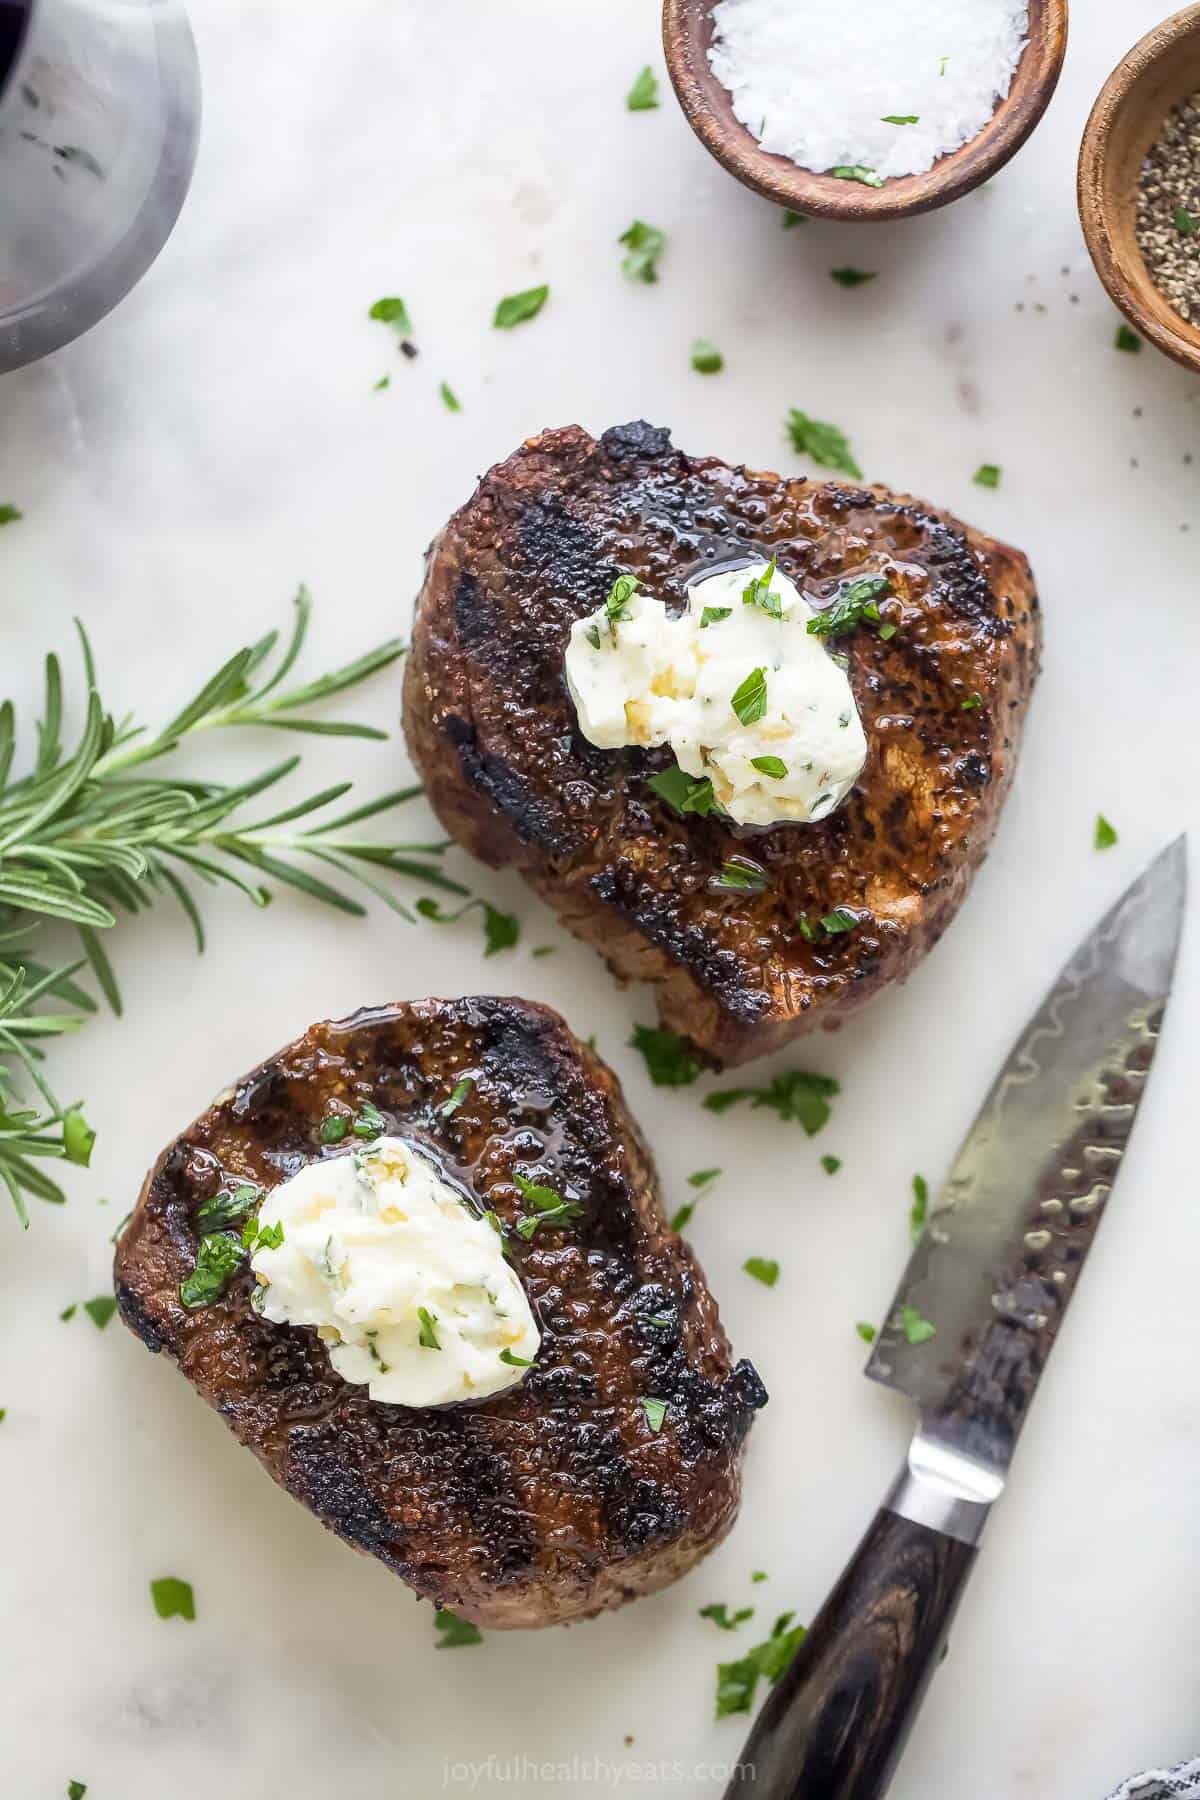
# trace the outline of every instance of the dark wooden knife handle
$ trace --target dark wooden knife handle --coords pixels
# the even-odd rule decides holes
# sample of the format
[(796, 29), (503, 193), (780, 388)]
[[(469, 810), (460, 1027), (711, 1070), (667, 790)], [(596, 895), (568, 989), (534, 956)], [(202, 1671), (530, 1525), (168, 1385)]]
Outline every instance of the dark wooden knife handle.
[(886, 1790), (931, 1677), (942, 1656), (952, 1618), (977, 1552), (974, 1547), (882, 1508), (811, 1627), (794, 1660), (767, 1699), (754, 1727), (726, 1796), (764, 1800), (879, 1800)]

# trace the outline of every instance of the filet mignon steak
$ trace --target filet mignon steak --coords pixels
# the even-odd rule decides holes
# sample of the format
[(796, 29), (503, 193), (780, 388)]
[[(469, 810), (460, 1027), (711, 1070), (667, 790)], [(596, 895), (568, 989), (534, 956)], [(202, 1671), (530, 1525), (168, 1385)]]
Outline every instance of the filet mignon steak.
[[(832, 1025), (917, 964), (953, 919), (990, 839), (1011, 780), (1040, 650), (1040, 614), (1026, 558), (941, 512), (879, 486), (783, 479), (675, 450), (666, 431), (636, 422), (592, 438), (578, 426), (544, 432), (490, 471), (430, 548), (405, 678), (405, 726), (411, 753), (445, 829), (486, 864), (516, 866), (576, 934), (596, 945), (617, 976), (654, 982), (661, 1019), (720, 1062), (735, 1063), (770, 1052), (818, 1025)], [(646, 591), (680, 611), (689, 579), (739, 557), (771, 557), (817, 607), (862, 577), (887, 576), (889, 637), (865, 627), (838, 639), (869, 743), (868, 761), (848, 802), (820, 823), (776, 826), (747, 838), (716, 814), (681, 816), (647, 787), (647, 777), (672, 763), (669, 750), (597, 750), (579, 732), (563, 669), (571, 623), (599, 607), (619, 573), (636, 574)], [(710, 884), (730, 856), (749, 853), (769, 872), (765, 893), (714, 891)], [(858, 917), (857, 928), (830, 935), (811, 926), (844, 908)]]
[[(608, 1068), (550, 1010), (516, 1000), (485, 998), (398, 1004), (317, 1025), (218, 1099), (156, 1162), (116, 1252), (116, 1291), (124, 1320), (152, 1351), (165, 1351), (280, 1484), (356, 1548), (373, 1554), (434, 1602), (487, 1627), (541, 1626), (589, 1616), (672, 1582), (726, 1534), (739, 1507), (741, 1445), (766, 1392), (749, 1362), (733, 1365), (716, 1306), (691, 1251), (663, 1220), (653, 1163)], [(189, 1311), (179, 1289), (197, 1260), (197, 1209), (242, 1184), (275, 1185), (318, 1157), (348, 1154), (346, 1145), (322, 1146), (320, 1128), (332, 1100), (375, 1104), (391, 1132), (425, 1148), (464, 1190), (509, 1226), (526, 1208), (513, 1169), (583, 1206), (582, 1217), (507, 1239), (543, 1336), (536, 1364), (518, 1385), (477, 1404), (418, 1410), (378, 1403), (336, 1375), (314, 1329), (270, 1324), (250, 1307), (253, 1279), (245, 1266), (215, 1303)], [(468, 1075), (472, 1086), (448, 1116), (441, 1110)]]

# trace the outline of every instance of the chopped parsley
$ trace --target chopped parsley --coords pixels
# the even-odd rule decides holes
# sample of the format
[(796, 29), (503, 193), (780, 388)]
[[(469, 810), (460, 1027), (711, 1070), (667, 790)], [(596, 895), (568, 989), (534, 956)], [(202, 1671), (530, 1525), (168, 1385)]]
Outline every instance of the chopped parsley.
[(919, 1240), (923, 1232), (928, 1212), (928, 1185), (923, 1175), (917, 1174), (912, 1178), (912, 1202), (910, 1208), (910, 1235), (914, 1244)]
[(869, 1345), (874, 1343), (877, 1335), (876, 1327), (871, 1323), (864, 1321), (858, 1321), (855, 1328), (857, 1333), (861, 1340)]
[(110, 1295), (102, 1295), (84, 1303), (84, 1309), (98, 1329), (103, 1330), (111, 1320), (117, 1308), (116, 1299)]
[(177, 1616), (189, 1621), (195, 1621), (196, 1615), (193, 1589), (190, 1583), (173, 1577), (165, 1577), (150, 1581), (150, 1590), (155, 1611), (158, 1617), (165, 1620)]
[(776, 560), (773, 556), (770, 562), (760, 577), (752, 577), (742, 594), (742, 601), (744, 605), (756, 606), (769, 615), (777, 619), (782, 618), (782, 597), (771, 590), (771, 583), (776, 573)]
[(647, 786), (661, 799), (682, 815), (693, 813), (699, 816), (706, 816), (717, 806), (710, 778), (694, 777), (685, 773), (676, 763), (648, 778)]
[(475, 1085), (474, 1078), (470, 1076), (465, 1076), (459, 1080), (448, 1099), (439, 1109), (439, 1116), (444, 1119), (450, 1117), (468, 1097)]
[(752, 1572), (751, 1578), (752, 1583), (758, 1584), (768, 1579), (767, 1572), (759, 1570)]
[(879, 624), (880, 620), (878, 600), (890, 593), (890, 578), (886, 576), (873, 576), (855, 580), (842, 589), (829, 606), (808, 621), (807, 630), (810, 634), (831, 638), (846, 635), (865, 623)]
[(72, 1303), (65, 1308), (59, 1315), (60, 1322), (69, 1322), (75, 1315), (78, 1309), (77, 1303)]
[(84, 1800), (87, 1790), (86, 1784), (75, 1780), (70, 1780), (67, 1789), (67, 1800)]
[(1127, 324), (1122, 323), (1117, 328), (1114, 340), (1114, 346), (1117, 350), (1130, 353), (1140, 352), (1142, 345), (1142, 340)]
[(658, 105), (658, 86), (657, 79), (650, 65), (646, 65), (638, 74), (626, 97), (626, 109), (632, 112), (657, 109)]
[(786, 428), (793, 448), (797, 453), (806, 455), (821, 466), (836, 469), (858, 480), (862, 480), (862, 472), (851, 452), (847, 438), (839, 428), (832, 424), (811, 418), (800, 409), (792, 408), (787, 415)]
[(655, 1028), (637, 1025), (628, 1043), (643, 1056), (652, 1084), (661, 1087), (681, 1087), (691, 1085), (701, 1073), (701, 1067), (686, 1040), (667, 1028)]
[(88, 1125), (79, 1107), (70, 1107), (63, 1118), (63, 1142), (65, 1159), (74, 1165), (85, 1167), (89, 1165), (91, 1153), (97, 1133)]
[(403, 299), (397, 296), (380, 298), (371, 307), (368, 315), (370, 319), (392, 326), (401, 337), (409, 337), (413, 331), (412, 322)]
[(780, 1265), (777, 1260), (751, 1256), (744, 1262), (742, 1270), (767, 1287), (773, 1287), (777, 1284), (780, 1272)]
[(320, 1143), (331, 1144), (339, 1142), (347, 1136), (351, 1127), (351, 1120), (344, 1113), (330, 1113), (322, 1122), (319, 1132)]
[(187, 1308), (194, 1309), (213, 1303), (221, 1297), (229, 1280), (237, 1272), (242, 1260), (242, 1250), (238, 1242), (224, 1233), (203, 1235), (200, 1242), (195, 1265), (180, 1285), (180, 1298)]
[(802, 1070), (781, 1072), (766, 1088), (739, 1088), (715, 1092), (706, 1097), (704, 1105), (707, 1110), (722, 1114), (743, 1100), (750, 1099), (754, 1108), (767, 1107), (774, 1109), (785, 1122), (799, 1122), (808, 1136), (814, 1135), (828, 1122), (831, 1110), (828, 1101), (840, 1091), (840, 1084), (833, 1078)]
[(709, 340), (693, 340), (691, 351), (691, 366), (694, 371), (703, 374), (713, 374), (721, 371), (725, 365), (722, 354)]
[(370, 1101), (365, 1101), (352, 1125), (353, 1135), (367, 1139), (374, 1139), (384, 1134), (387, 1128), (385, 1119), (376, 1106)]
[(622, 260), (622, 270), (630, 279), (650, 283), (658, 280), (658, 261), (666, 248), (666, 235), (662, 230), (635, 219), (630, 227), (616, 240), (627, 248), (628, 253)]
[(583, 1208), (576, 1203), (565, 1200), (557, 1190), (547, 1185), (535, 1183), (518, 1173), (514, 1173), (514, 1180), (524, 1199), (532, 1204), (537, 1210), (517, 1221), (516, 1230), (524, 1240), (531, 1241), (538, 1229), (542, 1224), (567, 1223), (582, 1215)]
[(754, 1616), (754, 1607), (741, 1608), (731, 1615), (725, 1603), (712, 1603), (698, 1610), (701, 1618), (711, 1619), (722, 1631), (733, 1631), (740, 1623)]
[(1098, 814), (1096, 819), (1094, 835), (1094, 849), (1101, 850), (1113, 847), (1118, 841), (1118, 834), (1116, 830), (1103, 814)]
[(256, 1219), (251, 1219), (246, 1222), (241, 1241), (243, 1250), (252, 1255), (261, 1249), (275, 1250), (281, 1248), (284, 1241), (284, 1230), (281, 1221), (260, 1228)]
[[(257, 1204), (259, 1197), (259, 1189), (249, 1184), (242, 1184), (232, 1193), (218, 1193), (202, 1203), (196, 1214), (195, 1223), (204, 1231), (219, 1230), (240, 1220)], [(333, 1121), (327, 1119), (321, 1128), (322, 1141), (331, 1141), (324, 1138), (325, 1126)]]
[(828, 172), (836, 178), (856, 182), (874, 188), (883, 188), (884, 180), (872, 169), (860, 164), (854, 165), (837, 165)]
[(462, 410), (460, 402), (448, 383), (443, 380), (439, 387), (439, 394), (448, 411), (457, 413)]
[(544, 305), (550, 290), (548, 285), (544, 284), (502, 298), (497, 305), (493, 318), (493, 328), (510, 329), (537, 316)]
[(899, 126), (919, 123), (919, 115), (884, 115), (879, 121)]
[(438, 924), (453, 924), (476, 907), (482, 910), (485, 944), (484, 956), (489, 957), (502, 950), (514, 947), (519, 941), (520, 928), (517, 916), (504, 913), (481, 898), (470, 899), (454, 912), (445, 912), (437, 901), (423, 896), (415, 902), (416, 911), (423, 917)]
[(727, 607), (713, 607), (707, 606), (702, 609), (699, 628), (704, 629), (731, 616), (733, 608)]
[(679, 1207), (669, 1222), (670, 1229), (675, 1232), (681, 1232), (689, 1222), (695, 1211), (695, 1202), (687, 1202)]
[(725, 861), (719, 874), (713, 877), (709, 883), (710, 888), (720, 890), (731, 890), (752, 893), (763, 893), (769, 885), (767, 873), (760, 864), (747, 857), (735, 856)]
[(508, 1366), (528, 1368), (534, 1366), (534, 1359), (526, 1359), (517, 1355), (506, 1347), (499, 1354), (499, 1360)]
[(720, 1176), (723, 1170), (717, 1167), (696, 1171), (687, 1177), (688, 1184), (695, 1189), (702, 1189), (708, 1186)]
[(531, 956), (536, 959), (541, 959), (557, 953), (558, 946), (554, 945), (541, 945), (533, 948), (531, 952)]
[(381, 391), (390, 388), (390, 375), (384, 375), (373, 384), (373, 391)]
[(823, 915), (820, 922), (823, 930), (830, 936), (846, 934), (856, 929), (861, 922), (857, 916), (842, 908), (837, 908), (827, 914)]
[(775, 1622), (769, 1639), (754, 1647), (741, 1660), (718, 1665), (717, 1678), (716, 1715), (718, 1719), (738, 1713), (750, 1713), (759, 1680), (764, 1677), (773, 1687), (789, 1665), (806, 1636), (806, 1627), (792, 1625), (793, 1613), (782, 1614)]
[(980, 465), (973, 477), (973, 481), (976, 485), (995, 490), (1000, 485), (1001, 471), (1000, 466), (986, 463)]
[(751, 759), (751, 766), (759, 772), (773, 779), (781, 779), (787, 776), (788, 771), (786, 763), (777, 756), (765, 755)]
[(829, 1154), (821, 1156), (820, 1162), (821, 1166), (826, 1173), (831, 1176), (837, 1173), (842, 1166), (841, 1159)]
[(0, 1408), (0, 1423), (2, 1423), (4, 1419), (7, 1415), (6, 1408)]
[(1173, 220), (1177, 233), (1182, 237), (1187, 237), (1192, 235), (1196, 232), (1198, 221), (1197, 217), (1180, 205), (1174, 212)]
[(483, 1636), (477, 1625), (460, 1618), (451, 1610), (443, 1608), (436, 1611), (434, 1617), (435, 1629), (440, 1635), (434, 1649), (441, 1650), (477, 1645), (483, 1642)]
[(782, 229), (787, 230), (791, 229), (806, 222), (805, 216), (791, 209), (784, 209), (782, 217)]
[(440, 1351), (441, 1347), (436, 1334), (437, 1316), (424, 1306), (419, 1306), (417, 1310), (419, 1322), (419, 1348)]
[(23, 514), (16, 506), (9, 503), (2, 503), (0, 507), (0, 527), (23, 519)]
[(843, 288), (852, 289), (870, 282), (877, 278), (877, 272), (867, 272), (851, 266), (841, 267), (830, 271), (831, 278)]
[(974, 692), (960, 703), (960, 710), (965, 711), (971, 711), (979, 709), (982, 705), (982, 697), (978, 692)]
[(767, 707), (766, 667), (757, 667), (745, 677), (731, 697), (731, 707), (741, 724), (748, 727), (764, 718)]
[(922, 1316), (918, 1308), (910, 1304), (901, 1307), (900, 1323), (906, 1339), (910, 1345), (918, 1346), (932, 1339), (936, 1334), (936, 1327)]
[(648, 1425), (651, 1431), (656, 1434), (660, 1431), (668, 1409), (668, 1403), (660, 1399), (643, 1397), (641, 1401), (641, 1405)]
[(615, 623), (628, 618), (628, 602), (634, 597), (639, 584), (637, 576), (622, 574), (615, 579), (605, 600), (603, 609), (611, 631)]

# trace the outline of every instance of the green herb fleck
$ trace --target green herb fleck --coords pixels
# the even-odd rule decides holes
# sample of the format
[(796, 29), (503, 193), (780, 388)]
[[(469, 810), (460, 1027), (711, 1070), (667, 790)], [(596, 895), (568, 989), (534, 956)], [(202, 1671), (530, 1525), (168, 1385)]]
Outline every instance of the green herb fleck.
[(743, 1088), (718, 1091), (707, 1096), (704, 1102), (705, 1109), (721, 1114), (745, 1099), (751, 1099), (753, 1108), (768, 1107), (776, 1111), (783, 1122), (798, 1122), (808, 1136), (815, 1135), (829, 1120), (831, 1109), (828, 1101), (840, 1091), (839, 1083), (833, 1078), (802, 1070), (780, 1073), (766, 1088)]
[(616, 623), (628, 618), (628, 603), (635, 596), (639, 583), (637, 577), (629, 574), (623, 574), (615, 579), (604, 602), (603, 609), (610, 628)]
[(877, 1334), (876, 1327), (869, 1322), (859, 1321), (856, 1325), (855, 1329), (861, 1340), (869, 1345), (875, 1342)]
[(671, 1230), (678, 1233), (682, 1231), (690, 1221), (695, 1211), (695, 1202), (688, 1202), (679, 1207), (669, 1222)]
[(929, 1195), (927, 1182), (922, 1175), (918, 1174), (912, 1178), (912, 1193), (913, 1197), (910, 1209), (910, 1234), (913, 1244), (919, 1240), (923, 1232), (927, 1216)]
[(773, 779), (781, 779), (787, 776), (788, 771), (786, 763), (781, 759), (771, 754), (751, 759), (751, 766), (761, 773)]
[(766, 870), (758, 863), (747, 857), (736, 855), (724, 861), (720, 873), (710, 880), (709, 887), (715, 890), (729, 890), (756, 894), (766, 891), (769, 881)]
[(441, 1348), (436, 1333), (437, 1316), (424, 1306), (419, 1306), (417, 1310), (419, 1321), (419, 1347), (440, 1352)]
[(727, 607), (711, 607), (707, 606), (702, 609), (699, 628), (704, 629), (731, 616), (733, 608)]
[(744, 1263), (742, 1268), (745, 1272), (764, 1285), (772, 1288), (777, 1284), (780, 1272), (780, 1265), (777, 1260), (751, 1256)]
[(695, 1189), (703, 1189), (707, 1187), (721, 1175), (722, 1170), (718, 1167), (695, 1171), (687, 1177), (688, 1184)]
[(915, 1346), (925, 1343), (936, 1335), (936, 1327), (922, 1316), (919, 1310), (913, 1305), (907, 1304), (901, 1307), (900, 1323), (908, 1343)]
[(82, 1800), (88, 1790), (85, 1784), (76, 1780), (70, 1780), (67, 1789), (67, 1800)]
[(712, 374), (722, 371), (725, 362), (721, 353), (709, 340), (693, 340), (691, 351), (691, 366), (693, 370), (702, 374)]
[(899, 126), (915, 124), (919, 122), (919, 115), (886, 115), (882, 117), (881, 122), (887, 123)]
[(549, 295), (549, 286), (545, 284), (502, 298), (496, 307), (493, 319), (493, 328), (510, 329), (537, 316)]
[(701, 1072), (701, 1066), (694, 1056), (687, 1041), (669, 1029), (637, 1025), (628, 1043), (643, 1056), (653, 1085), (661, 1087), (681, 1087), (691, 1085)]
[(761, 576), (751, 578), (748, 584), (742, 591), (742, 601), (744, 605), (756, 606), (770, 616), (777, 619), (782, 618), (782, 600), (780, 595), (772, 591), (771, 584), (776, 573), (776, 561), (773, 556)]
[(839, 428), (832, 424), (811, 418), (800, 409), (791, 408), (787, 416), (786, 429), (793, 448), (799, 454), (806, 455), (821, 466), (839, 470), (858, 480), (862, 480), (862, 472), (851, 452), (847, 438)]
[(826, 934), (832, 936), (848, 934), (857, 928), (861, 922), (860, 918), (844, 909), (838, 908), (822, 916), (820, 923)]
[(863, 165), (837, 165), (828, 172), (835, 178), (852, 181), (878, 189), (883, 187), (885, 181), (875, 171)]
[(982, 705), (982, 697), (978, 692), (974, 692), (960, 703), (960, 710), (965, 711), (971, 711), (979, 709)]
[(742, 1622), (752, 1617), (754, 1613), (754, 1607), (741, 1608), (731, 1615), (725, 1603), (712, 1603), (698, 1610), (701, 1618), (711, 1619), (723, 1631), (733, 1631)]
[(890, 577), (874, 576), (859, 579), (848, 584), (827, 608), (817, 613), (808, 621), (807, 630), (809, 634), (830, 638), (846, 635), (865, 623), (879, 624), (880, 620), (878, 600), (890, 593)]
[(63, 1139), (65, 1159), (74, 1165), (85, 1167), (89, 1165), (96, 1134), (84, 1118), (82, 1112), (76, 1107), (71, 1107), (63, 1118)]
[(413, 328), (404, 300), (396, 296), (380, 298), (371, 307), (368, 315), (370, 319), (392, 326), (400, 336), (406, 337), (412, 334)]
[(237, 1241), (222, 1232), (203, 1236), (200, 1242), (195, 1265), (180, 1285), (180, 1298), (187, 1308), (194, 1309), (213, 1303), (221, 1297), (228, 1282), (241, 1265), (242, 1251)]
[(1142, 347), (1142, 340), (1126, 323), (1121, 323), (1117, 328), (1114, 340), (1114, 346), (1117, 350), (1130, 353), (1139, 353)]
[(660, 1399), (643, 1397), (641, 1403), (647, 1423), (651, 1431), (656, 1434), (660, 1431), (668, 1410), (668, 1403)]
[(261, 1249), (275, 1250), (281, 1248), (284, 1241), (284, 1230), (281, 1221), (260, 1227), (257, 1220), (253, 1218), (248, 1220), (243, 1231), (241, 1243), (243, 1250), (252, 1255)]
[(194, 1621), (196, 1617), (194, 1594), (191, 1583), (172, 1577), (165, 1577), (150, 1581), (150, 1590), (155, 1611), (158, 1617), (163, 1620), (177, 1616), (189, 1621)]
[(78, 1309), (76, 1302), (69, 1305), (60, 1313), (59, 1318), (61, 1322), (68, 1322), (73, 1318)]
[(102, 1295), (84, 1303), (84, 1309), (91, 1318), (98, 1329), (103, 1330), (112, 1318), (117, 1308), (117, 1302), (112, 1295)]
[(766, 1581), (768, 1577), (765, 1571), (758, 1570), (751, 1573), (751, 1582), (757, 1584)]
[(763, 719), (767, 709), (767, 684), (765, 667), (758, 667), (751, 671), (738, 686), (731, 698), (731, 708), (743, 726), (749, 726)]
[(534, 947), (531, 951), (531, 956), (536, 959), (543, 959), (553, 954), (557, 953), (558, 946), (554, 945), (541, 945)]
[(482, 912), (485, 942), (484, 957), (489, 957), (502, 950), (514, 947), (519, 941), (520, 926), (517, 916), (503, 913), (481, 898), (470, 899), (454, 912), (446, 912), (433, 898), (423, 897), (415, 902), (416, 911), (423, 917), (438, 924), (453, 924), (477, 906)]
[(715, 809), (716, 802), (711, 780), (706, 777), (691, 777), (675, 764), (648, 778), (647, 787), (681, 815), (693, 813), (699, 816), (706, 816)]
[(866, 272), (851, 266), (830, 270), (831, 278), (843, 288), (852, 289), (870, 282), (877, 278), (877, 272)]
[(717, 1678), (716, 1715), (718, 1719), (735, 1714), (751, 1712), (758, 1681), (764, 1677), (773, 1687), (785, 1671), (806, 1636), (806, 1627), (791, 1625), (794, 1614), (786, 1612), (776, 1620), (769, 1639), (754, 1647), (739, 1661), (718, 1665)]
[[(260, 1190), (250, 1184), (242, 1184), (232, 1193), (218, 1193), (202, 1203), (196, 1214), (195, 1222), (202, 1232), (220, 1230), (242, 1219), (258, 1203)], [(326, 1125), (332, 1121), (326, 1120)]]
[(547, 1185), (535, 1183), (518, 1173), (514, 1173), (514, 1180), (524, 1199), (532, 1204), (538, 1211), (517, 1221), (516, 1230), (525, 1241), (531, 1241), (539, 1227), (544, 1224), (567, 1223), (582, 1215), (583, 1209), (578, 1203), (566, 1201), (557, 1190)]
[(475, 1624), (460, 1618), (449, 1609), (441, 1608), (434, 1615), (435, 1630), (441, 1634), (435, 1646), (438, 1651), (480, 1644), (484, 1641), (481, 1631)]
[(666, 248), (665, 232), (636, 219), (617, 241), (627, 247), (628, 253), (622, 260), (622, 271), (631, 279), (653, 284), (658, 278), (658, 261)]
[(526, 1359), (519, 1356), (506, 1347), (499, 1354), (499, 1360), (508, 1366), (528, 1368), (534, 1366), (534, 1359)]
[(821, 1156), (820, 1162), (823, 1169), (830, 1176), (835, 1175), (842, 1166), (841, 1159), (829, 1154)]
[(373, 391), (381, 391), (390, 388), (390, 375), (384, 375), (373, 384)]
[(1104, 815), (1098, 814), (1096, 820), (1094, 835), (1094, 848), (1098, 850), (1104, 850), (1115, 846), (1118, 841), (1118, 834), (1116, 830)]
[(447, 382), (443, 380), (439, 386), (439, 394), (447, 410), (457, 413), (462, 410), (460, 402)]
[(439, 1110), (439, 1114), (443, 1119), (451, 1116), (467, 1098), (475, 1085), (474, 1077), (466, 1076), (459, 1080), (448, 1099)]
[(950, 60), (948, 55), (941, 57), (939, 64), (939, 76), (944, 77), (948, 61)]
[(1000, 466), (986, 463), (980, 465), (973, 477), (973, 482), (981, 487), (996, 489), (1000, 485), (1001, 471)]
[(352, 1125), (352, 1130), (355, 1136), (365, 1139), (375, 1139), (386, 1133), (387, 1127), (386, 1120), (372, 1101), (364, 1101)]
[(1195, 233), (1198, 221), (1196, 216), (1191, 213), (1184, 207), (1180, 206), (1175, 210), (1173, 218), (1176, 231), (1182, 237), (1188, 237)]
[(0, 507), (0, 527), (23, 519), (23, 514), (16, 506), (9, 503), (2, 503)]
[(656, 109), (658, 105), (658, 86), (657, 79), (650, 65), (646, 65), (637, 76), (626, 97), (626, 109), (632, 112)]
[(791, 209), (784, 209), (782, 216), (782, 229), (787, 230), (792, 229), (806, 222), (805, 216)]

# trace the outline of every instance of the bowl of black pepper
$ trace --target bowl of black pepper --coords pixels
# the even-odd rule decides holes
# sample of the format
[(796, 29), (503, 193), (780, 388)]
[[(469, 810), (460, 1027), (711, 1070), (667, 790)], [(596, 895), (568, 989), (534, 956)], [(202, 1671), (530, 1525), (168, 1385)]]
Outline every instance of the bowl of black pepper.
[(1138, 334), (1183, 365), (1200, 372), (1200, 4), (1194, 4), (1166, 20), (1135, 45), (1110, 76), (1097, 99), (1084, 134), (1078, 172), (1079, 205), (1085, 240), (1102, 283)]

